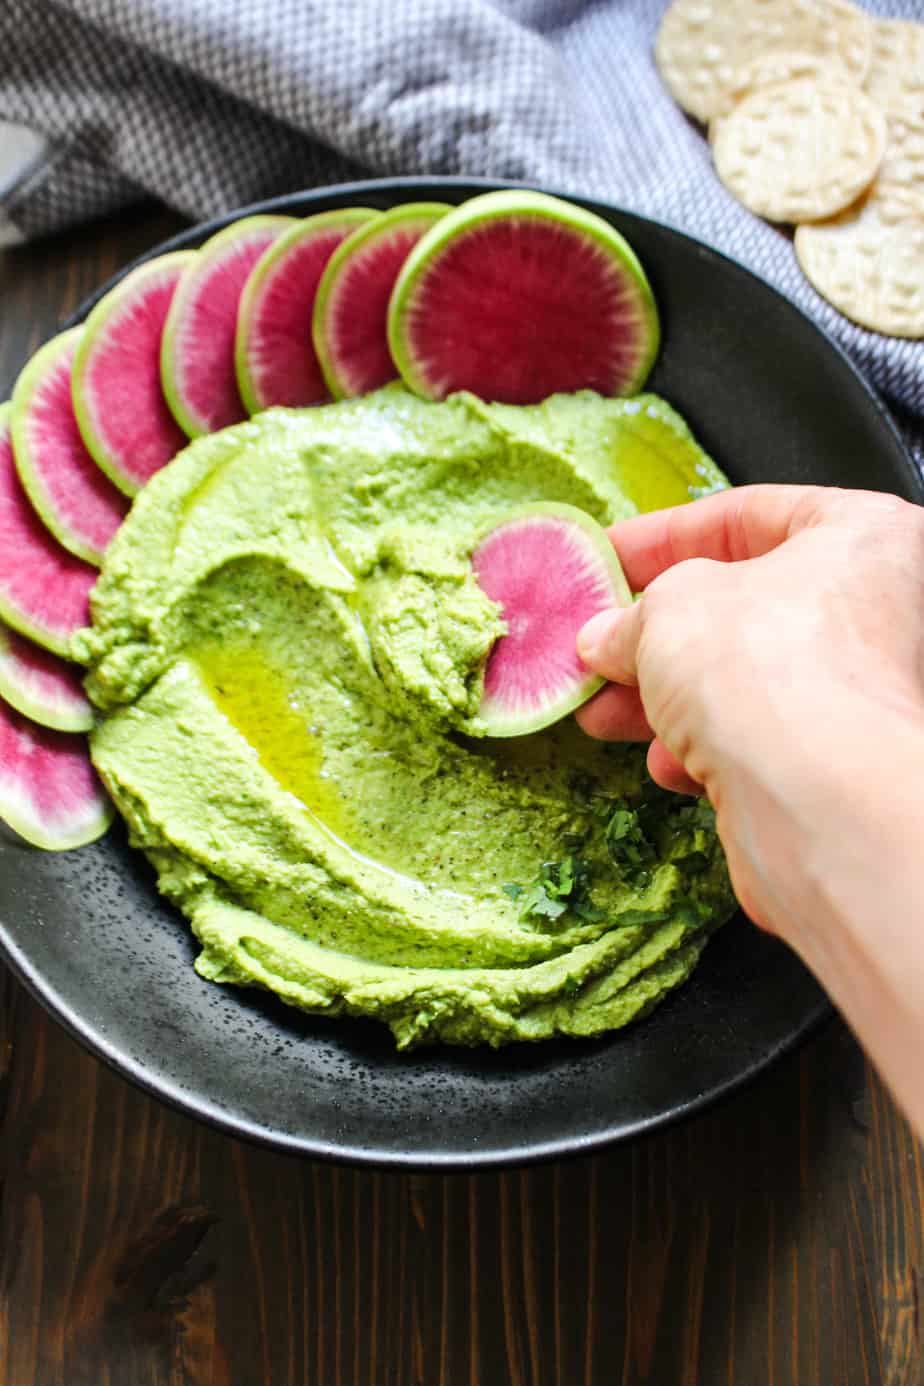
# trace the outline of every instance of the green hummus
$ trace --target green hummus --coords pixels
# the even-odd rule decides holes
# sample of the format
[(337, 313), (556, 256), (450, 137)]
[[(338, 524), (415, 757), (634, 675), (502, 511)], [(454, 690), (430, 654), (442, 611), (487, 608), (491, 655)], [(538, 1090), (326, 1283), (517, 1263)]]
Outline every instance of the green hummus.
[(529, 408), (488, 406), (464, 394), (434, 405), (391, 387), (365, 398), (305, 411), (276, 410), (194, 443), (144, 489), (109, 552), (93, 600), (93, 627), (77, 636), (74, 653), (90, 667), (88, 689), (102, 716), (91, 738), (93, 758), (131, 832), (158, 872), (161, 890), (186, 913), (202, 946), (196, 969), (214, 981), (258, 985), (313, 1013), (374, 1017), (390, 1025), (400, 1047), (434, 1041), (469, 1044), (596, 1034), (632, 1021), (688, 976), (713, 928), (734, 905), (708, 806), (660, 793), (647, 780), (641, 748), (604, 746), (585, 737), (572, 721), (518, 740), (491, 741), (478, 734), (483, 661), (502, 626), (498, 611), (474, 583), (468, 557), (476, 532), (511, 508), (539, 498), (578, 505), (604, 523), (727, 484), (675, 414), (655, 396), (611, 402), (585, 392)]

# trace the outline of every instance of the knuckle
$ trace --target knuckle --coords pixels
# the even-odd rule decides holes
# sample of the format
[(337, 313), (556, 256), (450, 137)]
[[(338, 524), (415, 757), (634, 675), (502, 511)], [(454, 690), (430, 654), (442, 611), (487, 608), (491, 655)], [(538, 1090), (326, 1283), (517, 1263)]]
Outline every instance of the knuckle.
[(679, 604), (690, 605), (701, 603), (703, 591), (712, 587), (728, 566), (706, 558), (690, 558), (676, 564), (659, 575), (646, 589), (642, 599), (642, 623), (656, 616), (666, 609), (676, 612)]
[(870, 518), (883, 525), (919, 527), (921, 518), (920, 508), (912, 505), (898, 496), (884, 493), (880, 494), (872, 493), (868, 502), (868, 511)]
[(919, 506), (914, 505), (892, 493), (884, 492), (843, 490), (832, 488), (823, 504), (824, 518), (848, 522), (856, 527), (875, 526), (908, 526), (916, 528), (921, 525), (924, 514)]

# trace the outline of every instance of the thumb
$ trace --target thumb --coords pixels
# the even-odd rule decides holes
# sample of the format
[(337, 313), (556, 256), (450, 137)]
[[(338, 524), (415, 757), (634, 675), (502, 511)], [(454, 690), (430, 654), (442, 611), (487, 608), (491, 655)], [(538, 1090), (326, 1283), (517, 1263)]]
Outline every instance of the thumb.
[(612, 682), (631, 686), (637, 684), (637, 655), (641, 629), (641, 601), (628, 607), (612, 609), (596, 614), (580, 630), (577, 637), (577, 652), (581, 660), (592, 670)]

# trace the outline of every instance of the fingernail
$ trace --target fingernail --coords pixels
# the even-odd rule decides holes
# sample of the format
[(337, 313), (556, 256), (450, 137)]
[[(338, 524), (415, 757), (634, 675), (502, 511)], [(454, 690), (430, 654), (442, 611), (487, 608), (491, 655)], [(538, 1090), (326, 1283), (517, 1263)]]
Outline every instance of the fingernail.
[(578, 656), (590, 665), (598, 657), (619, 615), (619, 611), (603, 611), (596, 614), (587, 621), (578, 633), (576, 643)]

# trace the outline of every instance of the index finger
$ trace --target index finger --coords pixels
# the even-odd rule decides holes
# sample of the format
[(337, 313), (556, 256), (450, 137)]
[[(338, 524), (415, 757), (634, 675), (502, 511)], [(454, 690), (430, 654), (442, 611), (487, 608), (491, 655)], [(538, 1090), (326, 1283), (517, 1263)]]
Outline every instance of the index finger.
[(632, 591), (640, 591), (670, 566), (693, 557), (729, 562), (757, 557), (775, 548), (817, 517), (819, 496), (823, 488), (766, 484), (735, 488), (687, 504), (634, 517), (613, 525), (608, 531)]

